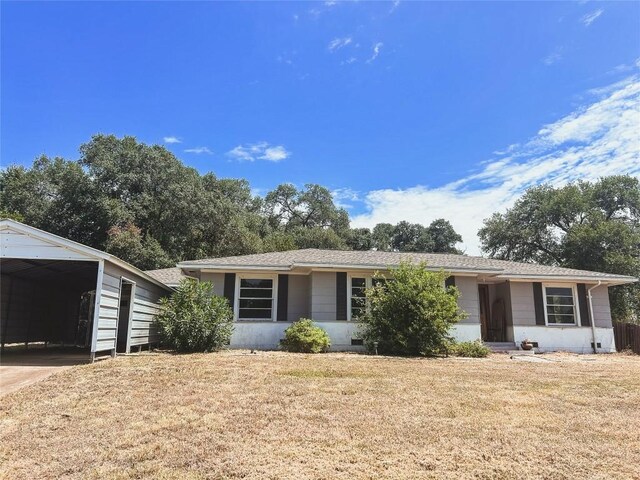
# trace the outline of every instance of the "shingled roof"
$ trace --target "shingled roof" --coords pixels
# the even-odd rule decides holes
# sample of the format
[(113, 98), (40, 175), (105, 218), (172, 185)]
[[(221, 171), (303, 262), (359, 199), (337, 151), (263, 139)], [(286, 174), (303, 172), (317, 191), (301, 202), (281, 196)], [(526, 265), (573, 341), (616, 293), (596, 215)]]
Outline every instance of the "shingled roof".
[(182, 262), (178, 265), (183, 268), (228, 270), (257, 268), (263, 270), (290, 270), (297, 267), (320, 268), (350, 268), (379, 269), (398, 266), (403, 260), (418, 263), (424, 262), (430, 268), (446, 270), (452, 272), (466, 272), (507, 277), (541, 277), (582, 278), (613, 281), (625, 283), (636, 281), (634, 277), (527, 263), (500, 260), (482, 257), (451, 254), (400, 252), (323, 250), (319, 249), (303, 249), (278, 252), (206, 259)]
[(183, 278), (186, 278), (181, 268), (175, 267), (169, 268), (145, 271), (145, 273), (153, 278), (158, 281), (166, 285), (171, 286), (177, 286)]

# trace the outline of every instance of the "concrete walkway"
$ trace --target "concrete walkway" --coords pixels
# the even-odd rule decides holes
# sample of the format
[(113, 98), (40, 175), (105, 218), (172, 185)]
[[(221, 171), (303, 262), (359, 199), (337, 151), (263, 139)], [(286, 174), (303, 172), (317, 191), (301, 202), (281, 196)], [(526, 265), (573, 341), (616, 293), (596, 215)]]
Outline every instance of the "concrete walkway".
[(35, 348), (31, 350), (21, 350), (11, 349), (0, 356), (0, 397), (42, 380), (55, 373), (79, 364), (89, 363), (89, 352), (73, 349), (51, 349)]

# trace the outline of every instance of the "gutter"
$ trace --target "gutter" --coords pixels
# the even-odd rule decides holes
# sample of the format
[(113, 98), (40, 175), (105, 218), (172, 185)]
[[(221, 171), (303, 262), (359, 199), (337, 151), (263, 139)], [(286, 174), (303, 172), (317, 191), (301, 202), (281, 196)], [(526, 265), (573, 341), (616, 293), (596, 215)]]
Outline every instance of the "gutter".
[(589, 303), (589, 314), (591, 318), (591, 328), (592, 332), (593, 350), (596, 355), (597, 353), (596, 331), (595, 326), (595, 317), (593, 313), (592, 295), (591, 291), (600, 286), (603, 283), (598, 279), (598, 284), (592, 287), (587, 290), (587, 294)]

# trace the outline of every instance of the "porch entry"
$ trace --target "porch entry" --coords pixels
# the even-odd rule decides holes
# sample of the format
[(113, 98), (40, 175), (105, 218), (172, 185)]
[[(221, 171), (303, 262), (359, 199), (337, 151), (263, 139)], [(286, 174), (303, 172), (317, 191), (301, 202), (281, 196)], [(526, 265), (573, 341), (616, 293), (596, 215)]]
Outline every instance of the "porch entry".
[(480, 311), (481, 333), (482, 340), (488, 342), (503, 342), (507, 341), (506, 328), (506, 309), (504, 299), (500, 298), (495, 298), (492, 303), (490, 292), (489, 284), (478, 284)]

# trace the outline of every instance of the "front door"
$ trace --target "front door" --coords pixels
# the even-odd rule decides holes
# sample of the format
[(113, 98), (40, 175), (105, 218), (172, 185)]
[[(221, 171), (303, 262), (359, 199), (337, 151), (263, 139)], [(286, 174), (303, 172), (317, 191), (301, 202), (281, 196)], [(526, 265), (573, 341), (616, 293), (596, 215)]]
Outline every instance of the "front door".
[(483, 341), (492, 341), (488, 337), (488, 333), (490, 321), (490, 307), (489, 292), (488, 285), (481, 284), (478, 285), (479, 293), (480, 313), (481, 333), (481, 337)]

